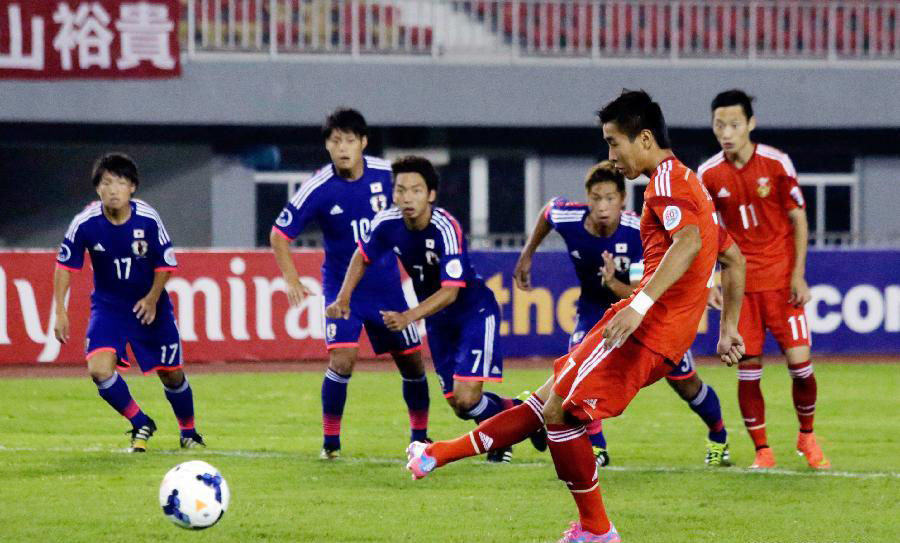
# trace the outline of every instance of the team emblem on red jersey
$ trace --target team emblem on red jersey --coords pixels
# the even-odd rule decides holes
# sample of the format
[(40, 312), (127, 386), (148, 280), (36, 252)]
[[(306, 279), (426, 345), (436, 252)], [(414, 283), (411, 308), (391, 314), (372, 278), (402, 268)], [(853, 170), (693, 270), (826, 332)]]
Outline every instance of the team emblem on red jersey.
[(757, 192), (761, 198), (765, 198), (770, 194), (771, 190), (771, 186), (767, 177), (762, 177), (757, 180), (758, 185)]

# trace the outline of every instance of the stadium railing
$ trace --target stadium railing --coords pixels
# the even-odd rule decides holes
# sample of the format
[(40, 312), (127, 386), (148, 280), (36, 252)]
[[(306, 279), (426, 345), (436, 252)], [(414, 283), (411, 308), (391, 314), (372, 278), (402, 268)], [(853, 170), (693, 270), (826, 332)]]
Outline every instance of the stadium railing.
[(504, 62), (529, 59), (554, 61), (565, 58), (594, 60), (647, 58), (666, 60), (688, 59), (757, 61), (788, 60), (836, 62), (869, 60), (900, 60), (900, 3), (895, 0), (505, 0), (474, 1), (444, 0), (183, 0), (182, 39), (188, 58), (209, 53), (242, 53), (332, 55), (340, 56), (387, 55), (462, 61), (474, 56)]

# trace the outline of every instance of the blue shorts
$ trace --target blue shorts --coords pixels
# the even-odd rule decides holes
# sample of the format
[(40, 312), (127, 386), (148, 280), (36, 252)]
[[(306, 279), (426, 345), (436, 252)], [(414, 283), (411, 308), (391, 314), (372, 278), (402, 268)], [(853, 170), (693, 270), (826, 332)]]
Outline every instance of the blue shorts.
[(575, 327), (569, 339), (569, 351), (572, 351), (575, 347), (581, 343), (587, 333), (592, 329), (594, 325), (600, 321), (608, 307), (600, 306), (581, 301), (578, 305), (578, 311), (576, 315), (576, 320)]
[[(603, 316), (606, 310), (600, 307), (588, 304), (579, 304), (579, 311), (576, 317), (576, 324), (569, 341), (569, 351), (571, 351), (582, 341), (584, 337)], [(668, 361), (670, 365), (675, 366), (673, 370), (665, 376), (670, 380), (682, 380), (690, 378), (696, 373), (693, 356), (690, 348), (685, 354), (677, 366), (674, 362)]]
[(682, 380), (690, 378), (696, 373), (693, 356), (690, 349), (685, 352), (685, 353), (679, 364), (671, 372), (666, 375), (666, 378), (670, 380)]
[(444, 396), (448, 397), (452, 396), (454, 381), (502, 381), (503, 373), (503, 360), (499, 342), (500, 309), (495, 301), (490, 305), (479, 309), (467, 315), (450, 319), (426, 319), (426, 327), (434, 368), (438, 376)]
[(99, 351), (115, 352), (118, 366), (126, 369), (130, 367), (125, 344), (129, 344), (142, 372), (146, 374), (157, 370), (166, 371), (176, 370), (182, 367), (183, 359), (181, 340), (172, 309), (168, 307), (157, 313), (155, 320), (149, 325), (142, 324), (133, 313), (94, 305), (91, 310), (85, 345), (86, 360)]
[[(421, 349), (421, 342), (415, 322), (399, 332), (388, 330), (379, 311), (387, 310), (401, 312), (410, 309), (401, 291), (393, 289), (379, 297), (367, 296), (355, 296), (351, 298), (349, 319), (334, 319), (325, 317), (325, 329), (326, 349), (331, 350), (337, 348), (355, 348), (359, 346), (359, 337), (364, 326), (369, 339), (376, 354), (390, 352), (396, 354), (408, 354)], [(325, 301), (326, 307), (334, 301), (334, 297), (326, 296)]]

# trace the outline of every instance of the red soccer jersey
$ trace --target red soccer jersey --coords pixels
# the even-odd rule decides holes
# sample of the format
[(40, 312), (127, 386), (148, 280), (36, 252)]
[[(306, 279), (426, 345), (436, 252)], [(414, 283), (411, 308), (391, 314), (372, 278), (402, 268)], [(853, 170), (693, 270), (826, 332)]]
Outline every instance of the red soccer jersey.
[(789, 157), (773, 147), (757, 144), (752, 157), (744, 167), (738, 170), (720, 152), (698, 168), (698, 174), (710, 193), (727, 230), (747, 259), (746, 292), (754, 292), (790, 288), (790, 277), (794, 262), (793, 227), (787, 212), (805, 206), (802, 192), (796, 180), (796, 173)]
[(701, 249), (685, 273), (665, 291), (649, 310), (633, 336), (644, 345), (671, 360), (679, 361), (695, 338), (700, 320), (704, 310), (720, 243), (719, 229), (715, 221), (715, 210), (711, 199), (695, 174), (677, 159), (670, 157), (659, 165), (644, 193), (644, 208), (641, 216), (640, 229), (643, 246), (645, 271), (637, 291), (643, 289), (655, 272), (665, 254), (673, 242), (672, 236), (690, 224), (699, 228), (702, 244)]

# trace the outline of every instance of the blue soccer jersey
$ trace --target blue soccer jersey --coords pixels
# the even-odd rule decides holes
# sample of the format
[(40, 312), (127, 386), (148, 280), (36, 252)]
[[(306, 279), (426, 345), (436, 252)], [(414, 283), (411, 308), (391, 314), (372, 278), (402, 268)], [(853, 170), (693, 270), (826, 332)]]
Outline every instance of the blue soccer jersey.
[(458, 221), (443, 209), (434, 206), (430, 222), (422, 231), (412, 231), (405, 226), (400, 209), (392, 208), (379, 214), (375, 219), (369, 239), (360, 243), (360, 249), (367, 262), (389, 255), (397, 255), (412, 280), (418, 299), (423, 301), (444, 286), (459, 286), (456, 301), (425, 320), (432, 357), (445, 396), (451, 395), (454, 381), (502, 381), (502, 356), (499, 344), (500, 310), (492, 292), (471, 265), (465, 239)]
[(181, 343), (168, 293), (163, 289), (157, 304), (155, 321), (148, 325), (141, 324), (133, 312), (134, 304), (150, 292), (156, 271), (175, 271), (177, 263), (171, 240), (157, 212), (142, 200), (132, 199), (131, 204), (131, 217), (123, 224), (115, 225), (104, 216), (100, 201), (90, 204), (74, 218), (66, 233), (57, 258), (58, 266), (74, 272), (83, 268), (85, 249), (89, 253), (93, 270), (94, 287), (85, 348), (87, 357), (98, 351), (108, 350), (116, 353), (121, 365), (128, 366), (126, 344), (130, 344), (143, 371), (179, 368), (182, 362)]
[[(446, 285), (461, 287), (456, 299), (451, 305), (429, 318), (445, 318), (464, 315), (484, 306), (489, 300), (493, 300), (493, 294), (471, 265), (465, 239), (458, 221), (442, 208), (434, 207), (429, 225), (421, 231), (414, 231), (406, 227), (400, 209), (392, 208), (379, 214), (375, 220), (368, 240), (360, 244), (363, 254), (367, 261), (377, 261), (387, 256), (397, 255), (412, 280), (415, 292), (421, 302)], [(365, 276), (370, 276), (373, 270), (369, 269)]]
[[(158, 213), (149, 205), (141, 200), (133, 199), (131, 203), (131, 217), (124, 224), (114, 225), (103, 215), (101, 202), (93, 202), (74, 218), (66, 233), (56, 260), (61, 267), (74, 271), (83, 268), (85, 249), (89, 253), (93, 269), (94, 281), (92, 301), (130, 312), (135, 303), (150, 291), (156, 271), (176, 270), (177, 262), (171, 240)], [(171, 305), (167, 294), (164, 290), (159, 299), (160, 307)]]
[(586, 303), (607, 308), (621, 299), (602, 283), (603, 252), (607, 251), (612, 254), (616, 265), (615, 277), (625, 284), (629, 284), (629, 270), (632, 264), (638, 264), (642, 258), (642, 248), (639, 229), (639, 217), (632, 212), (622, 212), (620, 220), (620, 225), (610, 237), (598, 237), (588, 232), (584, 224), (585, 220), (589, 213), (589, 205), (558, 198), (551, 201), (545, 208), (544, 217), (549, 223), (563, 238), (581, 286), (579, 305)]
[[(364, 155), (364, 172), (361, 178), (355, 181), (349, 181), (339, 176), (331, 163), (322, 168), (306, 181), (283, 209), (275, 222), (274, 228), (289, 240), (295, 239), (311, 221), (317, 221), (323, 233), (325, 258), (322, 271), (326, 303), (333, 301), (339, 291), (347, 268), (358, 243), (367, 237), (374, 217), (378, 212), (387, 209), (392, 190), (391, 164), (384, 160)], [(366, 275), (357, 287), (356, 295), (365, 297), (382, 293), (387, 289), (399, 288), (400, 278), (395, 258), (386, 254), (372, 263), (373, 270)]]

